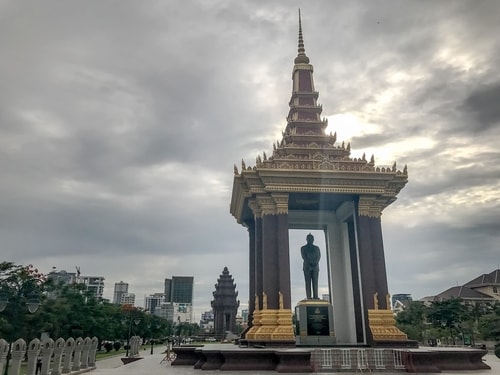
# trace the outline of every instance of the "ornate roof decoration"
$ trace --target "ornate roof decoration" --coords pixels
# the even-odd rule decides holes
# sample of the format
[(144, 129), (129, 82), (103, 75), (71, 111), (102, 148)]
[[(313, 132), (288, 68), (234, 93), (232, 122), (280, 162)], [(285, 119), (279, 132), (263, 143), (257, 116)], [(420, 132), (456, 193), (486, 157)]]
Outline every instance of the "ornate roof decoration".
[(274, 144), (271, 156), (264, 153), (256, 157), (255, 166), (250, 166), (242, 159), (241, 172), (234, 166), (234, 178), (233, 197), (231, 205), (231, 213), (240, 221), (244, 203), (243, 200), (257, 193), (286, 192), (361, 194), (377, 195), (382, 209), (394, 201), (397, 195), (407, 182), (408, 176), (407, 166), (398, 171), (396, 163), (389, 167), (376, 166), (374, 155), (368, 161), (365, 154), (360, 158), (351, 157), (351, 144), (343, 142), (338, 144), (336, 133), (325, 134), (328, 123), (327, 118), (321, 118), (322, 106), (317, 103), (319, 93), (315, 90), (313, 76), (313, 67), (305, 53), (301, 18), (299, 9), (298, 54), (294, 61), (292, 73), (292, 92), (289, 104), (289, 111), (286, 119), (287, 123), (281, 139)]

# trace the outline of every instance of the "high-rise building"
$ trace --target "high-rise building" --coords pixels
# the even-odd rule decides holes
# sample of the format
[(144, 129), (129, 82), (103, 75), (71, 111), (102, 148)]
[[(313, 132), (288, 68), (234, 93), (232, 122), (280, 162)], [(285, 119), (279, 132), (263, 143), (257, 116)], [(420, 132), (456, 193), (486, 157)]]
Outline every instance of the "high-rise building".
[(201, 314), (201, 317), (199, 325), (201, 329), (205, 331), (206, 333), (213, 332), (214, 328), (214, 315), (213, 311), (206, 311)]
[(193, 308), (192, 304), (193, 298), (193, 293), (194, 277), (190, 276), (174, 276), (170, 279), (165, 279), (165, 302), (174, 304), (174, 313), (173, 320), (175, 323), (186, 322), (193, 323)]
[(164, 289), (165, 301), (172, 301), (171, 294), (172, 280), (167, 278), (164, 282)]
[(65, 285), (70, 284), (75, 282), (76, 278), (76, 273), (70, 273), (64, 270), (59, 270), (61, 271), (52, 270), (54, 271), (49, 272), (47, 276), (50, 279), (57, 285), (57, 284), (61, 284)]
[(174, 312), (174, 317), (173, 321), (176, 323), (193, 323), (193, 307), (192, 303), (181, 303), (173, 302)]
[(77, 282), (82, 283), (86, 286), (88, 291), (92, 292), (97, 299), (102, 299), (104, 290), (104, 282), (105, 278), (101, 276), (77, 276)]
[(120, 304), (123, 305), (127, 305), (134, 306), (135, 304), (135, 294), (133, 293), (125, 293), (121, 295)]
[(397, 302), (399, 302), (405, 306), (412, 302), (412, 298), (411, 294), (393, 294), (391, 298), (393, 309)]
[(172, 302), (181, 303), (185, 303), (192, 304), (193, 294), (193, 290), (194, 278), (189, 276), (173, 276), (172, 279), (171, 296)]
[(162, 302), (158, 307), (157, 305), (154, 312), (154, 316), (155, 315), (172, 322), (174, 321), (174, 304), (170, 302)]
[[(64, 270), (59, 270), (58, 272), (55, 268), (46, 275), (48, 279), (52, 280), (55, 285), (67, 285), (72, 284), (76, 282), (76, 273), (70, 273)], [(47, 296), (49, 299), (56, 298), (60, 291), (56, 290), (47, 292)]]
[(248, 309), (242, 309), (241, 313), (242, 321), (243, 324), (247, 324), (248, 320), (248, 316), (249, 312)]
[(122, 298), (123, 295), (128, 293), (128, 288), (129, 284), (122, 281), (115, 283), (113, 297), (113, 304), (121, 304)]
[[(55, 269), (48, 274), (47, 277), (53, 280), (57, 284), (69, 285), (72, 284), (84, 284), (88, 291), (92, 292), (96, 298), (102, 300), (103, 298), (104, 286), (104, 282), (105, 278), (101, 276), (80, 276), (80, 268), (76, 267), (78, 272), (73, 273), (62, 270), (57, 271)], [(54, 293), (50, 293), (48, 296), (50, 297), (54, 295)]]
[(145, 306), (145, 311), (150, 313), (153, 314), (155, 313), (155, 309), (162, 303), (165, 302), (165, 294), (163, 293), (155, 293), (148, 296), (145, 296), (145, 303), (144, 308)]

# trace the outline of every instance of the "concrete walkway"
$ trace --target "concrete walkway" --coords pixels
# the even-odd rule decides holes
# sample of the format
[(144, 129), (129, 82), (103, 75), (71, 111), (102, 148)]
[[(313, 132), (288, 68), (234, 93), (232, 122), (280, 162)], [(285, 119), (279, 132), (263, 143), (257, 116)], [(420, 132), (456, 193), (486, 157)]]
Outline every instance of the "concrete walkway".
[[(277, 373), (273, 371), (260, 372), (250, 371), (240, 371), (236, 372), (213, 370), (215, 371), (200, 370), (196, 370), (191, 366), (171, 366), (169, 362), (160, 363), (164, 357), (164, 355), (159, 348), (152, 356), (148, 350), (139, 352), (143, 359), (124, 365), (121, 363), (121, 356), (113, 357), (96, 362), (97, 369), (89, 372), (91, 374), (115, 374), (154, 375), (160, 374), (165, 375), (194, 375), (225, 374), (229, 375), (234, 374), (247, 374), (260, 375), (264, 374), (268, 375)], [(492, 370), (442, 372), (441, 375), (464, 375), (468, 374), (485, 375), (495, 375), (500, 374), (500, 360), (495, 355), (490, 353), (484, 357), (485, 363), (491, 367)], [(322, 374), (327, 374), (323, 371)], [(382, 372), (376, 372), (382, 374)]]

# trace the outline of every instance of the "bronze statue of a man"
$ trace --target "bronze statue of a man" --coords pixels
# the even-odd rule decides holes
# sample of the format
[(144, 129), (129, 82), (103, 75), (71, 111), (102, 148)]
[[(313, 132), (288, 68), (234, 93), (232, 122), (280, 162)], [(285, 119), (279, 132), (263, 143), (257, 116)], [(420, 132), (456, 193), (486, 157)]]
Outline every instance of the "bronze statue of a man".
[(306, 293), (307, 299), (311, 299), (311, 284), (312, 286), (312, 298), (318, 299), (318, 284), (319, 266), (319, 262), (321, 257), (321, 253), (319, 247), (313, 244), (314, 240), (314, 236), (310, 232), (306, 237), (307, 244), (301, 247), (301, 254), (303, 261), (303, 270), (305, 279)]

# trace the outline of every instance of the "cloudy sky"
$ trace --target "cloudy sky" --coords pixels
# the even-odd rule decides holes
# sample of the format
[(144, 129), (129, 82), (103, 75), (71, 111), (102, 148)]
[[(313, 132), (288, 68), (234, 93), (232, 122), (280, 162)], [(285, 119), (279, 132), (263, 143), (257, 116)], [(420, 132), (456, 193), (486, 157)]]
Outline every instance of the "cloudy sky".
[[(83, 274), (106, 277), (105, 297), (112, 298), (114, 282), (127, 281), (140, 306), (147, 294), (162, 291), (164, 277), (191, 275), (195, 277), (195, 312), (208, 311), (216, 280), (226, 265), (236, 281), (242, 308), (248, 301), (247, 232), (229, 213), (234, 164), (254, 165), (257, 154), (272, 152), (272, 143), (281, 138), (291, 92), (291, 72), (297, 51), (298, 10), (301, 6), (305, 46), (315, 70), (314, 77), (324, 115), (341, 142), (351, 142), (353, 157), (375, 154), (376, 165), (408, 165), (409, 181), (396, 202), (385, 210), (382, 218), (390, 293), (411, 293), (415, 299), (431, 295), (499, 268), (500, 232), (500, 36), (499, 1), (233, 1), (229, 0), (195, 1), (32, 1), (0, 0), (0, 243), (2, 260), (34, 265), (47, 273), (54, 267), (72, 272), (79, 266)], [(299, 248), (306, 241), (304, 232), (291, 232), (293, 305), (304, 295)], [(326, 273), (323, 265), (321, 288), (327, 292)], [(316, 242), (324, 249), (320, 235)]]

